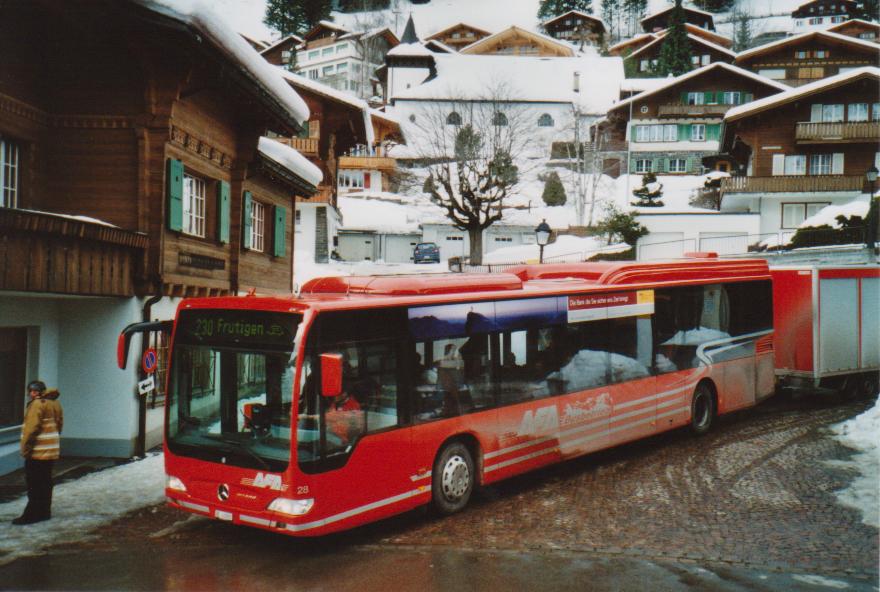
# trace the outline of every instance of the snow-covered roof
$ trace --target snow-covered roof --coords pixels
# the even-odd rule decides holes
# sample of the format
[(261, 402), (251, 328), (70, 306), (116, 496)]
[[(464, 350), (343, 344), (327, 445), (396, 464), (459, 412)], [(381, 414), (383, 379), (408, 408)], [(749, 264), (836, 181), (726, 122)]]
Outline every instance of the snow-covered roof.
[(308, 78), (299, 74), (293, 73), (279, 66), (277, 68), (283, 78), (288, 81), (296, 87), (308, 90), (320, 95), (331, 99), (335, 101), (349, 105), (358, 110), (363, 110), (368, 108), (367, 103), (351, 94), (336, 89), (320, 82)]
[(498, 40), (516, 34), (532, 38), (548, 45), (556, 46), (572, 55), (576, 54), (576, 47), (570, 43), (550, 36), (545, 34), (519, 27), (514, 25), (476, 41), (460, 49), (460, 53), (469, 54), (475, 51), (482, 46), (487, 46)]
[[(729, 49), (701, 37), (688, 32), (687, 37), (690, 43), (696, 43), (717, 51), (721, 53), (726, 54), (732, 58), (736, 58), (737, 54)], [(656, 39), (638, 49), (628, 56), (628, 58), (634, 58), (665, 39), (665, 34), (663, 35), (658, 35)]]
[(779, 47), (796, 44), (805, 39), (813, 37), (820, 37), (826, 40), (835, 41), (867, 49), (873, 52), (877, 52), (877, 44), (872, 42), (824, 30), (816, 30), (788, 37), (743, 51), (736, 55), (736, 60), (739, 61), (774, 50)]
[(725, 70), (732, 74), (738, 75), (783, 92), (788, 91), (791, 87), (784, 84), (756, 74), (750, 71), (722, 62), (715, 62), (673, 78), (663, 79), (664, 83), (658, 85), (651, 89), (623, 100), (614, 106), (611, 110), (617, 110), (633, 102), (643, 100), (655, 94), (712, 71), (720, 69)]
[[(456, 49), (447, 45), (436, 39), (430, 39), (425, 42), (425, 47), (435, 47), (440, 50), (440, 53), (457, 53)], [(432, 53), (437, 53), (436, 51)]]
[(845, 28), (849, 26), (855, 25), (859, 25), (866, 26), (873, 29), (880, 29), (880, 24), (873, 22), (866, 21), (862, 19), (850, 19), (841, 23), (835, 24), (824, 30), (834, 32), (839, 29)]
[(208, 8), (199, 0), (133, 0), (148, 9), (162, 14), (196, 29), (209, 40), (229, 58), (238, 64), (249, 75), (298, 123), (309, 119), (309, 110), (306, 104), (278, 73), (278, 69), (270, 64), (242, 37), (228, 26), (225, 21)]
[(609, 47), (609, 52), (618, 50), (640, 41), (646, 40), (646, 38), (655, 39), (659, 36), (654, 33), (642, 33), (635, 35), (629, 39), (621, 41)]
[(651, 91), (670, 83), (670, 77), (658, 77), (656, 78), (627, 78), (621, 82), (620, 90), (623, 92), (636, 92), (641, 93), (647, 91)]
[[(649, 14), (640, 20), (640, 23), (653, 18), (666, 12), (671, 10), (675, 7), (673, 3), (666, 6)], [(684, 10), (701, 14), (707, 16), (714, 21), (714, 16), (712, 13), (690, 6), (683, 6)]]
[(399, 44), (388, 51), (387, 56), (394, 56), (421, 57), (428, 56), (432, 56), (436, 55), (420, 43), (407, 43), (405, 44)]
[(265, 156), (315, 187), (323, 180), (323, 173), (319, 168), (294, 149), (268, 137), (260, 137), (258, 143), (258, 151)]
[(451, 25), (440, 30), (430, 35), (425, 39), (431, 39), (442, 36), (451, 30), (458, 28), (466, 28), (489, 36), (491, 32), (469, 24), (464, 22), (458, 22), (458, 23)]
[(287, 42), (293, 40), (296, 44), (300, 44), (304, 42), (303, 38), (298, 35), (294, 34), (290, 34), (280, 39), (269, 45), (259, 52), (263, 54), (267, 53), (281, 45)]
[[(603, 115), (619, 96), (620, 83), (624, 80), (623, 61), (618, 57), (535, 57), (488, 55), (434, 54), (438, 76), (422, 84), (398, 92), (391, 100), (483, 100), (493, 87), (503, 86), (513, 102), (535, 102), (574, 103), (588, 113)], [(581, 75), (581, 92), (573, 92), (573, 81), (575, 71)]]
[(817, 81), (742, 105), (737, 106), (729, 110), (725, 116), (725, 122), (733, 121), (760, 111), (790, 102), (798, 99), (807, 96), (843, 85), (861, 77), (868, 76), (880, 80), (880, 68), (873, 66), (863, 67)]

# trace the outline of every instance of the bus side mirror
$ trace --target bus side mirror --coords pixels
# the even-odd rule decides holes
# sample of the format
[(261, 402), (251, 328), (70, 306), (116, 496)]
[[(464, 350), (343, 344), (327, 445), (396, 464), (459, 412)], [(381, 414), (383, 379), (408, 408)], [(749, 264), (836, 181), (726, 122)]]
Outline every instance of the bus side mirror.
[(143, 333), (159, 331), (166, 332), (170, 334), (173, 328), (173, 321), (153, 321), (134, 323), (129, 325), (123, 329), (118, 338), (117, 347), (117, 364), (120, 369), (124, 370), (126, 367), (131, 338), (136, 333)]
[(334, 353), (320, 354), (321, 372), (321, 395), (324, 397), (335, 397), (341, 394), (342, 390), (342, 374), (343, 358), (342, 354)]

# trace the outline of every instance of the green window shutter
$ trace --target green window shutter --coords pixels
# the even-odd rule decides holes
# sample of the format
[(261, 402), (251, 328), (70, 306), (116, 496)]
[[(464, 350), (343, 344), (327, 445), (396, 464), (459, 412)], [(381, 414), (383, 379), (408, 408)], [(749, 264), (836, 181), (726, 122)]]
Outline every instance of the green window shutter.
[(284, 257), (286, 248), (286, 210), (283, 206), (277, 205), (274, 208), (273, 243), (273, 255), (277, 257)]
[(711, 91), (705, 91), (704, 94), (704, 100), (705, 104), (710, 104), (714, 103), (714, 93)]
[(230, 242), (230, 184), (224, 181), (220, 181), (217, 186), (217, 235), (220, 242), (226, 244)]
[(252, 218), (253, 203), (252, 194), (248, 191), (244, 192), (243, 206), (242, 210), (243, 214), (242, 226), (243, 230), (243, 239), (242, 244), (246, 250), (249, 248), (252, 229)]
[(184, 169), (182, 161), (169, 158), (167, 161), (166, 176), (167, 194), (167, 225), (170, 230), (180, 232), (183, 226), (183, 183)]
[(691, 128), (691, 124), (678, 124), (678, 141), (690, 141)]
[(684, 91), (686, 92), (681, 92), (681, 104), (683, 105), (687, 105), (688, 103), (688, 92)]
[(720, 133), (720, 124), (706, 124), (706, 140), (718, 140)]

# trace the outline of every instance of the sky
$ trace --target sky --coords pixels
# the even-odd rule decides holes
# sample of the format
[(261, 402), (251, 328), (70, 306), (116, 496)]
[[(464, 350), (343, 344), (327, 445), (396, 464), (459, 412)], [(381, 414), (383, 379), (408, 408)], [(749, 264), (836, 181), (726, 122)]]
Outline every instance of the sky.
[[(164, 456), (160, 453), (152, 453), (143, 459), (89, 474), (81, 478), (58, 485), (54, 491), (53, 518), (48, 521), (26, 526), (14, 526), (9, 523), (23, 511), (26, 501), (26, 497), (0, 504), (0, 566), (23, 556), (32, 555), (53, 544), (70, 543), (87, 540), (95, 529), (135, 510), (164, 503)], [(866, 524), (880, 527), (880, 444), (876, 436), (880, 431), (880, 396), (873, 407), (857, 417), (831, 427), (831, 434), (845, 445), (857, 451), (851, 460), (843, 463), (853, 471), (855, 478), (849, 486), (836, 494), (840, 503), (858, 509)], [(188, 515), (181, 513), (181, 521)]]

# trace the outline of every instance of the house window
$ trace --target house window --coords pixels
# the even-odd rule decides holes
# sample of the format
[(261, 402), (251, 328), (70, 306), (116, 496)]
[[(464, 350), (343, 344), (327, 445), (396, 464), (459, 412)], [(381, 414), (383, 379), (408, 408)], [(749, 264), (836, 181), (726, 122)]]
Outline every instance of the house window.
[(845, 21), (846, 17), (840, 16), (835, 16), (831, 18), (832, 23), (840, 23)]
[(338, 64), (337, 63), (336, 70), (338, 72), (343, 72), (347, 71), (348, 62), (342, 62)]
[(854, 122), (857, 121), (868, 121), (868, 103), (856, 103), (848, 105), (848, 121)]
[(830, 204), (830, 202), (815, 202), (811, 203), (782, 203), (782, 228), (788, 228), (792, 229), (796, 228), (807, 218), (811, 217)]
[(183, 185), (183, 222), (182, 233), (203, 238), (205, 237), (205, 207), (206, 183), (203, 179), (184, 174)]
[(824, 68), (820, 67), (803, 67), (798, 69), (798, 78), (803, 79), (818, 79), (824, 77)]
[(825, 59), (829, 57), (829, 51), (827, 50), (817, 50), (813, 52), (813, 54), (814, 58), (823, 59)]
[(445, 239), (447, 241), (463, 241), (463, 237), (461, 236), (446, 236)]
[(875, 33), (871, 32), (864, 32), (859, 34), (859, 38), (861, 39), (872, 40), (876, 37)]
[(809, 22), (810, 25), (815, 25), (822, 24), (823, 20), (823, 17), (813, 17), (815, 18), (810, 18), (808, 22)]
[(318, 79), (319, 77), (319, 73), (318, 69), (312, 69), (308, 71), (308, 78), (314, 80)]
[(449, 113), (446, 120), (446, 124), (449, 125), (458, 126), (462, 125), (462, 120), (461, 115), (457, 112), (454, 111)]
[(364, 172), (362, 171), (345, 170), (338, 173), (338, 187), (341, 188), (360, 189), (364, 188)]
[(301, 210), (296, 209), (298, 210), (295, 210), (294, 219), (294, 225), (296, 226), (300, 226), (302, 222), (302, 214)]
[(348, 48), (348, 45), (346, 44), (341, 44), (337, 46), (336, 47), (336, 53), (340, 53), (344, 51)]
[(795, 52), (795, 59), (807, 59), (809, 56), (809, 51), (801, 50)]
[(708, 54), (703, 54), (701, 57), (700, 63), (703, 67), (710, 64), (710, 55)]
[(639, 63), (639, 71), (642, 72), (647, 72), (650, 70), (651, 66), (650, 60), (646, 59), (642, 59)]
[(685, 159), (674, 158), (669, 160), (669, 164), (668, 171), (671, 173), (682, 173), (686, 172), (687, 168), (687, 160)]
[(321, 54), (323, 58), (324, 57), (327, 56), (335, 54), (334, 53), (334, 48), (332, 47), (328, 47), (323, 49)]
[(784, 162), (784, 175), (806, 175), (806, 155), (786, 155)]
[(499, 127), (508, 125), (508, 118), (504, 113), (500, 112), (495, 112), (492, 120), (492, 124)]
[(678, 141), (678, 126), (675, 124), (653, 124), (651, 125), (639, 125), (635, 126), (635, 142), (674, 142)]
[(737, 105), (741, 104), (741, 93), (738, 91), (732, 91), (728, 92), (723, 92), (722, 104), (727, 105)]
[(251, 216), (251, 230), (247, 245), (249, 249), (260, 252), (264, 252), (265, 220), (265, 205), (255, 200), (252, 201)]
[(12, 208), (17, 207), (17, 199), (19, 191), (19, 148), (16, 143), (6, 138), (0, 137), (0, 207)]
[(822, 105), (822, 122), (840, 122), (844, 121), (844, 105), (841, 104)]
[(872, 106), (871, 121), (880, 121), (880, 102), (876, 103), (873, 103)]
[(705, 97), (705, 93), (701, 92), (688, 92), (687, 95), (687, 105), (700, 105), (704, 104)]
[(758, 72), (759, 75), (773, 80), (783, 80), (787, 77), (787, 73), (785, 68), (772, 68), (770, 69), (759, 69)]
[(319, 50), (316, 50), (308, 52), (308, 60), (312, 60), (316, 59), (320, 56), (320, 52)]
[(691, 141), (705, 141), (705, 124), (691, 124)]
[(332, 75), (334, 70), (334, 66), (332, 65), (328, 65), (330, 66), (324, 66), (322, 69), (322, 76), (327, 76)]
[(497, 242), (503, 242), (512, 243), (512, 237), (494, 237), (494, 241)]
[(546, 112), (539, 117), (538, 122), (538, 126), (543, 127), (554, 127), (554, 121), (551, 115)]
[(811, 156), (810, 163), (810, 171), (811, 175), (830, 175), (832, 171), (832, 154), (815, 154)]
[(651, 172), (652, 166), (652, 161), (649, 159), (636, 159), (635, 162), (635, 173), (644, 173)]

